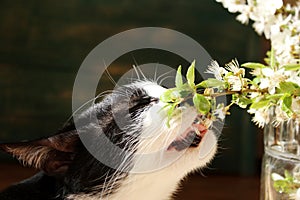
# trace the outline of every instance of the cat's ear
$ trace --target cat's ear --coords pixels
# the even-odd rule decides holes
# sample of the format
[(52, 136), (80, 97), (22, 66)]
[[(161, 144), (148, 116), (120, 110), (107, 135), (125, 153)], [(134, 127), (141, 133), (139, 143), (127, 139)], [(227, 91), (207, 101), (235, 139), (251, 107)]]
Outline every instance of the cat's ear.
[(67, 171), (69, 166), (73, 160), (75, 155), (76, 150), (80, 142), (78, 134), (74, 130), (69, 132), (62, 133), (50, 137), (32, 141), (15, 143), (6, 143), (0, 144), (0, 149), (1, 149), (15, 157), (25, 165), (38, 169), (42, 170), (50, 175), (62, 175)]

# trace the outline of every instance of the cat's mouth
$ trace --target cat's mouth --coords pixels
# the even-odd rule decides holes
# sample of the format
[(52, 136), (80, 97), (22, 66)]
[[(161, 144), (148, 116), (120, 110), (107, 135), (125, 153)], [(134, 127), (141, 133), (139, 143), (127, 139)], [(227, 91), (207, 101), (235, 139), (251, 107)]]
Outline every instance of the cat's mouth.
[(199, 121), (200, 116), (198, 116), (189, 128), (188, 128), (180, 135), (175, 138), (168, 147), (167, 150), (174, 150), (181, 151), (190, 147), (198, 147), (202, 139), (206, 133), (207, 131), (207, 127), (200, 123), (200, 119)]

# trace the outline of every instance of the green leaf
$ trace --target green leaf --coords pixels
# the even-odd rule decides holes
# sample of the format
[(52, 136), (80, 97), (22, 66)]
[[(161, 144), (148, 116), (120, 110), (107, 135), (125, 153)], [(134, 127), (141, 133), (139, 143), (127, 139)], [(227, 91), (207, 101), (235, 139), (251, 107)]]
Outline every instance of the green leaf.
[(249, 63), (245, 63), (240, 66), (251, 69), (256, 69), (261, 68), (259, 69), (263, 68), (268, 67), (260, 63), (256, 63), (248, 62)]
[(276, 59), (275, 55), (276, 57), (275, 53), (274, 48), (271, 48), (270, 55), (270, 67), (273, 69), (275, 69), (276, 65)]
[(182, 66), (180, 65), (177, 70), (176, 76), (175, 79), (175, 83), (176, 87), (181, 87), (183, 84), (182, 73), (181, 72)]
[(291, 173), (287, 170), (285, 170), (284, 173), (285, 177), (288, 181), (293, 182), (294, 180), (294, 178)]
[(288, 95), (285, 95), (283, 98), (283, 104), (287, 106), (289, 109), (291, 107), (292, 103), (292, 96)]
[(237, 94), (232, 94), (232, 95), (231, 99), (233, 103), (237, 102), (238, 101), (239, 95)]
[(281, 108), (288, 116), (292, 116), (293, 112), (291, 108), (292, 102), (292, 96), (288, 95), (285, 95), (282, 99), (282, 104)]
[(281, 175), (274, 173), (273, 172), (271, 176), (273, 181), (273, 186), (276, 191), (280, 193), (284, 193), (288, 194), (295, 193), (296, 191), (300, 186), (300, 184), (298, 183), (290, 172), (287, 171), (289, 170), (285, 170), (284, 172), (284, 176), (286, 177), (282, 177)]
[(227, 73), (224, 78), (227, 79), (229, 77), (234, 75), (234, 73), (230, 71), (230, 72)]
[(264, 57), (264, 61), (266, 62), (266, 64), (270, 65), (270, 61), (271, 51), (267, 51), (266, 54), (267, 57), (265, 59)]
[(189, 86), (190, 85), (184, 84), (179, 88), (172, 88), (168, 89), (160, 96), (160, 100), (165, 103), (180, 103), (182, 101), (191, 94), (193, 93), (193, 92)]
[(190, 85), (191, 88), (194, 88), (195, 86), (195, 82), (194, 84), (195, 78), (195, 59), (191, 64), (187, 71), (186, 77), (189, 85)]
[(269, 100), (264, 100), (256, 102), (255, 102), (251, 104), (250, 108), (255, 109), (259, 109), (265, 107), (267, 107), (271, 101)]
[(170, 103), (169, 108), (167, 112), (167, 127), (170, 128), (170, 121), (173, 115), (175, 109), (177, 105), (178, 104), (173, 103), (175, 104), (171, 104)]
[(167, 103), (178, 102), (180, 98), (180, 96), (179, 92), (177, 88), (170, 88), (172, 89), (168, 89), (160, 96), (160, 100), (163, 102)]
[(282, 94), (274, 94), (266, 96), (266, 99), (273, 100), (276, 102), (277, 101), (285, 94), (280, 93)]
[(185, 98), (191, 94), (193, 94), (194, 90), (192, 90), (190, 86), (186, 83), (183, 84), (183, 85), (177, 88), (174, 88), (174, 90), (176, 90), (180, 97), (181, 98)]
[(290, 64), (282, 66), (285, 70), (290, 71), (295, 70), (299, 70), (300, 68), (300, 64)]
[(297, 88), (298, 87), (295, 83), (291, 82), (280, 82), (279, 85), (279, 87), (282, 93), (287, 93), (292, 94)]
[(198, 111), (203, 114), (207, 114), (209, 112), (211, 108), (211, 104), (209, 100), (203, 95), (197, 93), (195, 94), (194, 94), (193, 98), (193, 102)]
[(265, 64), (266, 62), (269, 66), (270, 62), (270, 58), (264, 58)]
[(240, 95), (238, 97), (238, 101), (237, 102), (238, 106), (242, 108), (246, 108), (248, 105), (252, 103), (252, 100), (244, 96)]
[(261, 78), (260, 77), (256, 77), (252, 80), (252, 84), (258, 86), (258, 85), (261, 81)]
[(268, 50), (266, 53), (267, 58), (270, 58), (271, 56), (271, 50)]
[(203, 81), (200, 83), (196, 85), (196, 88), (202, 87), (203, 88), (218, 87), (218, 88), (220, 87), (224, 88), (225, 87), (225, 83), (224, 82), (217, 79), (212, 78), (208, 78), (208, 79)]
[(276, 182), (275, 180), (273, 185), (276, 191), (281, 192), (287, 192), (288, 188), (287, 182), (284, 180), (277, 180)]
[(172, 102), (172, 96), (171, 98), (172, 92), (172, 91), (173, 90), (169, 89), (167, 90), (160, 96), (160, 100), (163, 102), (167, 103)]

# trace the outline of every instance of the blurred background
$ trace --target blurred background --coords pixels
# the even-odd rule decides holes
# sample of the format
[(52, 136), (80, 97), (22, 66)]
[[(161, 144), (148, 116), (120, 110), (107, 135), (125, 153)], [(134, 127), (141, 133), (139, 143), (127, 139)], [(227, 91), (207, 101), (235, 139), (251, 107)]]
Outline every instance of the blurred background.
[[(164, 0), (129, 0), (117, 1), (91, 0), (87, 1), (81, 0), (37, 0), (17, 1), (1, 0), (0, 5), (0, 125), (0, 142), (8, 142), (33, 139), (55, 133), (72, 114), (71, 105), (72, 90), (77, 71), (84, 59), (91, 50), (102, 41), (115, 34), (129, 29), (141, 27), (161, 27), (173, 29), (188, 35), (204, 47), (208, 53), (222, 65), (237, 57), (240, 63), (251, 61), (262, 61), (267, 46), (266, 42), (253, 31), (251, 27), (242, 25), (219, 4), (212, 0), (176, 0), (172, 1)], [(209, 168), (193, 175), (183, 183), (182, 191), (177, 195), (177, 199), (250, 199), (258, 199), (260, 165), (262, 150), (262, 133), (252, 124), (250, 115), (236, 107), (231, 110), (231, 115), (227, 117), (221, 138), (219, 152)], [(108, 68), (115, 81), (134, 64), (143, 64), (151, 62), (164, 64), (175, 68), (180, 64), (187, 66), (187, 62), (172, 53), (155, 50), (138, 50), (122, 56)], [(22, 179), (34, 173), (31, 169), (21, 168), (16, 162), (4, 153), (0, 153), (0, 190), (6, 187), (11, 183)], [(107, 77), (103, 77), (100, 84), (102, 89), (112, 89), (114, 86)]]

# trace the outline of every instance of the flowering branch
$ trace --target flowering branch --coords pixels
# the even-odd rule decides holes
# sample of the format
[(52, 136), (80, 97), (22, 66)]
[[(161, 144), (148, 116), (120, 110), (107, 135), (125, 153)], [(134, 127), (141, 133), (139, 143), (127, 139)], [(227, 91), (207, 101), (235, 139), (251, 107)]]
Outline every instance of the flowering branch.
[[(210, 78), (195, 85), (195, 60), (189, 68), (186, 75), (187, 83), (183, 83), (181, 71), (181, 66), (178, 68), (175, 80), (176, 87), (169, 89), (161, 96), (161, 100), (167, 104), (165, 108), (168, 109), (168, 123), (177, 107), (185, 102), (189, 99), (192, 99), (194, 105), (200, 114), (208, 116), (211, 121), (218, 119), (223, 120), (228, 112), (231, 106), (235, 104), (244, 109), (248, 109), (249, 113), (254, 115), (253, 120), (259, 127), (263, 127), (265, 124), (270, 122), (268, 115), (268, 110), (271, 106), (276, 108), (276, 119), (271, 122), (278, 126), (282, 122), (292, 119), (296, 119), (300, 121), (300, 81), (299, 83), (300, 64), (296, 64), (280, 66), (274, 56), (272, 52), (266, 60), (269, 60), (268, 65), (257, 63), (245, 63), (241, 67), (235, 59), (224, 67), (220, 67), (216, 61), (213, 61), (205, 73), (212, 73), (216, 78)], [(231, 95), (232, 99), (229, 105), (220, 104), (216, 105), (216, 98), (225, 95)], [(245, 78), (245, 68), (250, 69), (254, 79)]]

